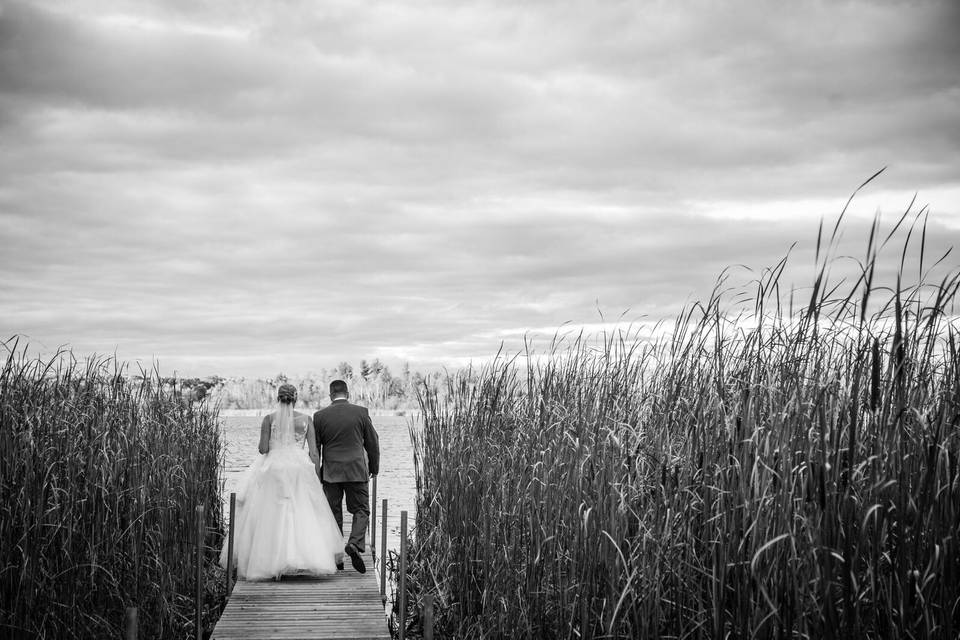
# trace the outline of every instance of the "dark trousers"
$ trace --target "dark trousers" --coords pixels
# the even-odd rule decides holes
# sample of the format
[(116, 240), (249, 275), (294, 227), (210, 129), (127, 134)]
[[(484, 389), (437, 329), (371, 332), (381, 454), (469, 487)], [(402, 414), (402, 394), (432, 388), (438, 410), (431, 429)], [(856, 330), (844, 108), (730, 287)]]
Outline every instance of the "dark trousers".
[(348, 542), (356, 546), (359, 551), (365, 551), (365, 538), (369, 520), (369, 511), (368, 482), (350, 482), (334, 483), (322, 482), (324, 492), (342, 534), (343, 528), (342, 502), (345, 495), (347, 511), (352, 515), (352, 523), (351, 534)]

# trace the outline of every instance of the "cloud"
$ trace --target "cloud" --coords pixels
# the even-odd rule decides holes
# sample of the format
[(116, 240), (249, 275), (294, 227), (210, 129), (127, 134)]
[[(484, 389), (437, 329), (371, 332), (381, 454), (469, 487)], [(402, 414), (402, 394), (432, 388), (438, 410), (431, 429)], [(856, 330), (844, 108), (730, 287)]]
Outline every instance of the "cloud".
[[(818, 219), (838, 214), (851, 190), (884, 164), (891, 167), (855, 201), (843, 250), (856, 255), (875, 211), (895, 219), (916, 190), (932, 206), (931, 247), (954, 244), (960, 226), (958, 12), (950, 2), (800, 2), (778, 7), (743, 2), (623, 3), (391, 2), (195, 3), (125, 3), (108, 0), (84, 4), (9, 2), (0, 9), (0, 280), (1, 332), (27, 334), (40, 342), (166, 360), (188, 373), (202, 367), (301, 371), (333, 360), (383, 356), (434, 364), (486, 356), (522, 328), (596, 323), (599, 309), (608, 317), (654, 318), (674, 313), (685, 300), (708, 293), (720, 271), (733, 263), (757, 268), (775, 263), (795, 240), (797, 263), (809, 265)], [(809, 271), (799, 268), (787, 276), (804, 283)]]

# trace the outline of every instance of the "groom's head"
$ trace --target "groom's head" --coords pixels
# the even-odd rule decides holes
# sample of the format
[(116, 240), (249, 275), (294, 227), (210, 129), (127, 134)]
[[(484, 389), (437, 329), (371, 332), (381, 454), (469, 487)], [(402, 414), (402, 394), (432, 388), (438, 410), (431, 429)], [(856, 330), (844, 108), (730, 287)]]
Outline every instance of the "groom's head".
[(346, 382), (342, 380), (335, 380), (330, 383), (330, 397), (332, 401), (340, 398), (348, 398), (349, 394)]

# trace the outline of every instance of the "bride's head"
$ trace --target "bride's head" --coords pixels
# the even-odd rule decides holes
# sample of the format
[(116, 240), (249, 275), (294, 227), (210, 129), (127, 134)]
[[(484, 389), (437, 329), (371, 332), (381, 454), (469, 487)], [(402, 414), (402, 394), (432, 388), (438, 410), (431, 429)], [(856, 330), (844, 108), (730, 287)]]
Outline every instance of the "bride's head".
[(297, 399), (297, 390), (295, 386), (290, 384), (283, 384), (278, 388), (277, 397), (278, 401), (282, 404), (294, 404)]

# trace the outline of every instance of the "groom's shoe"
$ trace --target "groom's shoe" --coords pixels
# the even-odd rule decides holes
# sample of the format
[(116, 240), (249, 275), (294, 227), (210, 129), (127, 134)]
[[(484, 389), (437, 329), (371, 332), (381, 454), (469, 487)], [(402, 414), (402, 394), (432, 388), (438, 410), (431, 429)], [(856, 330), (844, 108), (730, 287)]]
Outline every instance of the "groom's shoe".
[(348, 543), (345, 548), (345, 552), (350, 556), (352, 567), (359, 573), (365, 573), (366, 569), (364, 561), (356, 546), (351, 543)]

